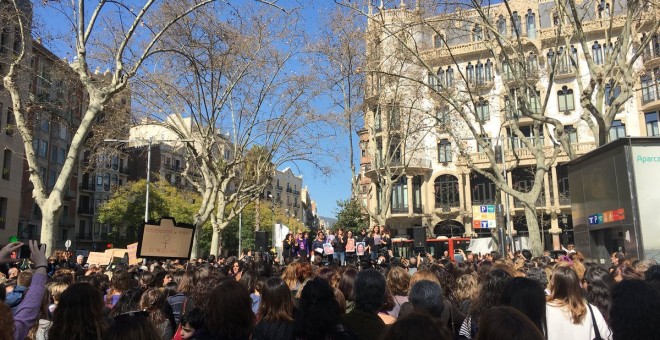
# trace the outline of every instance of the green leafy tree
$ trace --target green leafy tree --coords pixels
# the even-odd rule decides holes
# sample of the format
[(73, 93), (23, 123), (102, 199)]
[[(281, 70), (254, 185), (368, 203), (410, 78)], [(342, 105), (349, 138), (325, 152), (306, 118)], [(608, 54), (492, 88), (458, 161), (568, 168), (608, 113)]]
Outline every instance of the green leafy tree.
[(356, 234), (360, 229), (368, 227), (368, 217), (361, 204), (357, 199), (350, 199), (337, 201), (338, 208), (337, 217), (337, 221), (334, 225), (335, 229), (341, 228), (346, 231), (351, 230)]
[[(139, 228), (144, 220), (146, 185), (146, 180), (139, 180), (117, 188), (109, 200), (99, 208), (98, 222), (111, 225), (111, 230), (108, 236), (109, 241), (116, 247), (122, 248), (131, 243), (137, 242)], [(192, 223), (192, 217), (197, 208), (199, 198), (199, 194), (179, 190), (165, 181), (161, 181), (150, 184), (149, 220), (157, 220), (165, 216), (172, 217), (179, 223)]]

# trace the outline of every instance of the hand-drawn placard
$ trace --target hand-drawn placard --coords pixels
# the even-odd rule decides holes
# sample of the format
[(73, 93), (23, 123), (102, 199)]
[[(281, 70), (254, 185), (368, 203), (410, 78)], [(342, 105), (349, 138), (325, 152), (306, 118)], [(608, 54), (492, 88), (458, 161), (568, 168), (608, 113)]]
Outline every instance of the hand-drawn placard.
[(88, 256), (87, 263), (91, 265), (108, 265), (112, 259), (112, 253), (92, 252), (90, 252)]
[(128, 255), (128, 261), (129, 265), (135, 265), (139, 264), (140, 260), (137, 257), (138, 242), (135, 243), (127, 245)]
[(189, 224), (176, 224), (174, 218), (168, 217), (163, 217), (158, 224), (151, 222), (144, 223), (140, 231), (137, 253), (137, 257), (155, 258), (184, 259), (189, 259), (191, 252), (194, 233), (194, 226)]

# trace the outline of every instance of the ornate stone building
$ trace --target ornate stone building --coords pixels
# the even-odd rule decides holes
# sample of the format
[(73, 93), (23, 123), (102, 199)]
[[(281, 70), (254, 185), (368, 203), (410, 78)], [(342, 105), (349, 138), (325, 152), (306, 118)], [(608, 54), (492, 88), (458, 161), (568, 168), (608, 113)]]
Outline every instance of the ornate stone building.
[[(509, 1), (510, 10), (503, 4), (492, 5), (481, 12), (487, 15), (487, 21), (474, 9), (460, 9), (443, 14), (425, 14), (422, 1), (407, 5), (403, 0), (394, 8), (370, 8), (366, 32), (367, 53), (364, 126), (358, 133), (362, 152), (359, 196), (372, 215), (385, 208), (386, 223), (399, 235), (411, 235), (413, 226), (426, 226), (431, 236), (491, 236), (489, 231), (472, 228), (472, 206), (502, 203), (510, 208), (509, 229), (521, 236), (528, 232), (521, 202), (497, 190), (494, 183), (472, 168), (492, 169), (492, 161), (469, 132), (468, 124), (481, 130), (480, 137), (503, 147), (503, 155), (507, 165), (509, 186), (524, 191), (533, 184), (534, 156), (520, 136), (511, 129), (512, 119), (527, 141), (541, 145), (545, 153), (551, 153), (557, 143), (550, 125), (540, 125), (521, 113), (510, 98), (521, 95), (512, 87), (514, 66), (497, 45), (497, 39), (519, 39), (525, 58), (526, 81), (537, 90), (525, 104), (530, 111), (559, 120), (563, 125), (575, 155), (579, 156), (595, 148), (594, 136), (583, 115), (578, 81), (587, 76), (587, 57), (600, 66), (616, 46), (615, 42), (627, 21), (625, 3), (617, 3), (612, 9), (608, 1), (586, 1), (580, 8), (586, 44), (579, 43), (555, 7), (555, 1)], [(610, 141), (623, 136), (655, 136), (660, 134), (658, 127), (660, 61), (660, 43), (655, 32), (644, 31), (644, 24), (632, 39), (638, 42), (648, 34), (654, 35), (648, 46), (633, 45), (625, 54), (630, 57), (640, 49), (645, 49), (641, 58), (629, 66), (636, 71), (636, 84), (633, 95), (618, 111), (609, 131)], [(562, 150), (543, 177), (543, 189), (536, 203), (537, 218), (542, 229), (547, 249), (572, 241), (571, 198), (566, 163), (569, 156)], [(401, 167), (403, 175), (392, 185), (389, 204), (383, 204), (380, 194), (385, 159), (389, 161), (389, 167)], [(475, 119), (464, 119), (437, 94), (449, 96), (470, 96)], [(618, 95), (619, 87), (605, 86), (606, 106)]]

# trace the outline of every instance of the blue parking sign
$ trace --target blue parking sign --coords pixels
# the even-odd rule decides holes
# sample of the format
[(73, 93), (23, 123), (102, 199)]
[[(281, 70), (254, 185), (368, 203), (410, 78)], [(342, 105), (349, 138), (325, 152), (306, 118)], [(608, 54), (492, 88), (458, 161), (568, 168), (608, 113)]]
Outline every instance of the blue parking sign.
[(483, 213), (486, 213), (488, 208), (489, 207), (485, 205), (481, 205), (480, 207), (480, 211)]

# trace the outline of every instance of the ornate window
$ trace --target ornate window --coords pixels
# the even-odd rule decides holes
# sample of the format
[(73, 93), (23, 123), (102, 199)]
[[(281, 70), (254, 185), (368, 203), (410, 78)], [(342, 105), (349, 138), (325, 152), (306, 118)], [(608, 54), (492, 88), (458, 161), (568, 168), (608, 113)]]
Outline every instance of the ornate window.
[(595, 64), (599, 65), (603, 64), (604, 60), (603, 55), (603, 50), (601, 45), (597, 41), (593, 44), (592, 48), (593, 60)]
[(527, 36), (531, 39), (535, 39), (536, 37), (536, 28), (535, 15), (530, 8), (527, 12), (526, 17), (526, 26)]
[(515, 37), (518, 35), (522, 35), (522, 32), (521, 17), (516, 10), (512, 14), (512, 15), (511, 36)]
[(477, 41), (482, 41), (483, 39), (483, 32), (482, 28), (478, 25), (475, 25), (475, 26), (472, 33), (473, 33), (472, 40), (476, 42)]
[(458, 180), (455, 176), (449, 175), (440, 175), (434, 182), (435, 199), (436, 207), (455, 207), (459, 206), (460, 202), (459, 197)]
[(442, 139), (438, 144), (438, 162), (441, 163), (447, 163), (452, 161), (452, 157), (451, 142), (447, 139)]
[(561, 90), (557, 92), (558, 98), (558, 103), (559, 111), (563, 112), (570, 111), (574, 110), (574, 101), (573, 90), (568, 88), (567, 86), (563, 86)]
[(477, 120), (481, 122), (485, 122), (489, 120), (490, 119), (489, 108), (489, 102), (480, 97), (478, 101), (475, 103), (476, 115)]
[(506, 36), (507, 32), (506, 25), (506, 20), (503, 15), (500, 15), (498, 19), (496, 24), (497, 26), (498, 33), (503, 36)]

